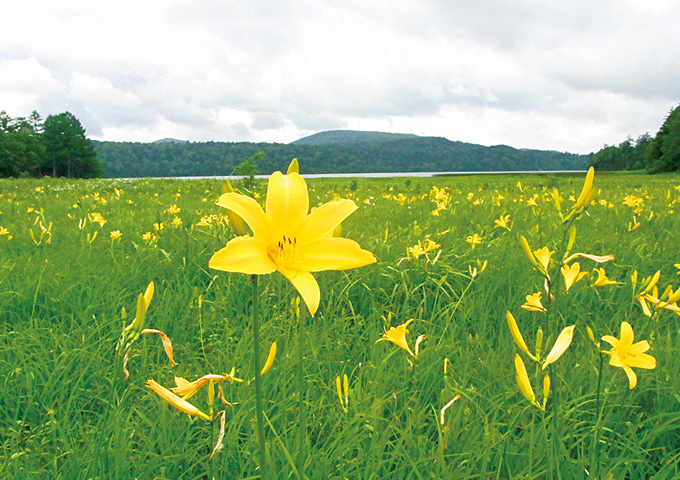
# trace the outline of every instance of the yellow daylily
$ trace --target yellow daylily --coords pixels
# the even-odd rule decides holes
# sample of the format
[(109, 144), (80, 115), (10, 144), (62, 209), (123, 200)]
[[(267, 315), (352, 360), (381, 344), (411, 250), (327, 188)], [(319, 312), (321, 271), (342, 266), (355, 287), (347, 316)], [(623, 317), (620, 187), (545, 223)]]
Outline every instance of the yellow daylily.
[(539, 269), (545, 274), (547, 275), (548, 270), (552, 255), (556, 252), (550, 250), (546, 247), (537, 250), (533, 252), (535, 258), (539, 265)]
[(506, 215), (501, 215), (498, 219), (494, 220), (495, 226), (494, 228), (499, 227), (504, 228), (508, 230), (510, 230), (510, 226), (509, 221), (510, 215), (508, 214)]
[(557, 361), (571, 344), (575, 325), (573, 325), (563, 329), (550, 352), (548, 354), (541, 368), (544, 369), (549, 365)]
[(572, 208), (572, 212), (570, 214), (564, 221), (568, 221), (575, 215), (576, 215), (586, 207), (591, 204), (599, 192), (599, 189), (593, 189), (594, 175), (594, 169), (591, 165), (587, 173), (581, 193)]
[(416, 356), (411, 350), (406, 340), (406, 336), (409, 332), (408, 328), (407, 330), (408, 325), (414, 321), (414, 319), (410, 319), (405, 323), (396, 327), (392, 327), (384, 333), (382, 337), (378, 339), (376, 343), (383, 341), (388, 341), (398, 346), (408, 352), (411, 356), (415, 357)]
[(322, 205), (309, 213), (309, 200), (306, 182), (298, 173), (292, 172), (285, 175), (276, 171), (269, 178), (265, 212), (253, 198), (232, 192), (222, 194), (217, 203), (242, 218), (251, 228), (253, 235), (238, 236), (210, 258), (209, 266), (218, 270), (251, 274), (268, 274), (278, 270), (294, 285), (307, 305), (311, 315), (316, 313), (320, 300), (320, 289), (311, 272), (326, 270), (341, 270), (359, 267), (376, 262), (375, 257), (352, 240), (332, 236), (333, 229), (358, 208), (352, 200), (335, 200)]
[(530, 356), (533, 360), (537, 360), (535, 356), (531, 354), (522, 336), (515, 319), (513, 315), (508, 311), (506, 314), (507, 322), (512, 336), (519, 349), (526, 354)]
[(537, 261), (525, 237), (524, 236), (520, 236), (520, 244), (523, 251), (525, 255), (530, 262), (534, 267), (539, 268), (538, 262)]
[(349, 387), (348, 376), (345, 374), (343, 374), (342, 381), (340, 376), (336, 376), (336, 390), (342, 409), (346, 414), (348, 410), (349, 392)]
[(587, 275), (587, 272), (580, 272), (580, 263), (576, 262), (570, 266), (568, 265), (563, 265), (561, 269), (565, 284), (565, 291), (568, 292), (571, 287), (582, 278)]
[(535, 394), (531, 385), (525, 365), (519, 354), (515, 354), (515, 358), (516, 380), (522, 394), (531, 404), (541, 408), (536, 399)]
[(650, 355), (643, 353), (650, 349), (650, 344), (645, 340), (633, 344), (634, 336), (632, 328), (629, 323), (624, 321), (621, 325), (621, 337), (620, 339), (607, 335), (603, 336), (602, 340), (612, 345), (613, 349), (606, 353), (610, 356), (610, 365), (622, 368), (628, 377), (629, 383), (629, 388), (632, 389), (637, 385), (637, 377), (631, 367), (650, 369), (656, 368), (656, 359)]
[[(227, 216), (228, 220), (237, 236), (246, 235), (246, 230), (242, 218), (227, 208)], [(222, 194), (229, 193), (236, 193), (228, 180), (225, 180), (222, 185), (221, 192)]]
[(146, 313), (154, 294), (154, 283), (152, 280), (148, 285), (144, 293), (139, 295), (137, 301), (137, 306), (135, 319), (125, 328), (125, 332), (133, 331), (134, 332), (141, 332), (144, 322)]
[(192, 382), (190, 382), (181, 377), (175, 377), (176, 387), (172, 387), (170, 390), (177, 395), (181, 396), (184, 400), (188, 399), (200, 390), (204, 386), (211, 382), (220, 384), (219, 383), (226, 381), (238, 382), (240, 383), (244, 381), (233, 376), (234, 370), (233, 368), (231, 373), (222, 375), (218, 374), (211, 374), (205, 375)]
[(541, 292), (538, 292), (531, 295), (527, 295), (525, 304), (521, 305), (521, 308), (530, 311), (543, 312), (547, 312), (546, 308), (542, 305), (541, 298)]
[(474, 233), (476, 234), (466, 237), (466, 242), (468, 242), (471, 246), (473, 248), (482, 243), (482, 240), (478, 233)]
[(147, 381), (146, 387), (153, 391), (164, 400), (182, 412), (194, 416), (198, 416), (208, 421), (212, 420), (209, 416), (196, 407), (159, 384), (152, 379)]
[(597, 274), (597, 279), (590, 286), (597, 287), (611, 285), (615, 285), (619, 282), (612, 280), (607, 277), (603, 268), (595, 268), (594, 270)]
[(260, 373), (262, 375), (266, 374), (271, 368), (272, 367), (275, 360), (276, 355), (277, 351), (277, 346), (276, 342), (273, 342), (270, 348), (270, 350), (264, 366), (263, 367)]

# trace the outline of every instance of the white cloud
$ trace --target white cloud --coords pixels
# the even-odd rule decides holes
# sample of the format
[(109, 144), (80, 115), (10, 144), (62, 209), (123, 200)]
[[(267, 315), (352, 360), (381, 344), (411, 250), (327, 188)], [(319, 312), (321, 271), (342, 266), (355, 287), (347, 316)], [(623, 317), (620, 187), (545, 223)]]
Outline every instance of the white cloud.
[(672, 0), (609, 2), (572, 2), (441, 0), (345, 1), (217, 2), (210, 0), (165, 0), (104, 2), (31, 0), (7, 5), (3, 12), (4, 24), (0, 36), (0, 108), (17, 117), (36, 109), (44, 116), (68, 110), (80, 118), (90, 134), (100, 139), (150, 141), (167, 136), (192, 140), (246, 140), (287, 142), (322, 129), (355, 128), (409, 132), (480, 143), (555, 149), (585, 153), (648, 131), (654, 134), (669, 111), (680, 99), (680, 38), (675, 24), (680, 15), (680, 5)]

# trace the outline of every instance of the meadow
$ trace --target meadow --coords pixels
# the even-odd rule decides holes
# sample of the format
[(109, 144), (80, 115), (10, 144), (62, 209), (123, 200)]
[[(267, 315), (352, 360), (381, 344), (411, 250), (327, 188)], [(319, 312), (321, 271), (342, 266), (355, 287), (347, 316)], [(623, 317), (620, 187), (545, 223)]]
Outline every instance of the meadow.
[[(222, 208), (215, 205), (223, 187), (219, 180), (68, 180), (64, 179), (0, 180), (0, 478), (104, 479), (300, 478), (319, 479), (559, 479), (680, 479), (680, 310), (675, 303), (680, 284), (680, 176), (597, 174), (592, 203), (580, 200), (585, 174), (497, 175), (383, 179), (312, 179), (307, 182), (312, 207), (338, 198), (352, 199), (359, 208), (342, 223), (342, 234), (376, 256), (378, 262), (355, 269), (314, 273), (322, 294), (317, 313), (310, 316), (293, 285), (279, 272), (259, 276), (256, 303), (249, 275), (212, 270), (208, 260), (236, 235)], [(211, 419), (185, 414), (145, 386), (150, 378), (169, 389), (178, 377), (191, 381), (218, 373), (223, 402), (213, 381), (186, 400)], [(272, 343), (278, 344), (274, 364), (260, 377), (266, 458), (260, 456), (254, 385), (252, 306), (259, 308), (262, 365)], [(634, 389), (622, 365), (609, 365), (615, 347), (602, 336), (622, 337), (623, 321), (632, 327), (635, 342), (647, 341), (656, 367), (636, 368), (644, 349), (618, 351), (636, 374)], [(158, 333), (129, 336), (124, 328), (142, 314), (145, 328), (163, 332), (172, 343), (172, 363)], [(265, 179), (254, 184), (251, 194), (263, 205), (268, 185)], [(211, 458), (223, 422), (222, 447)], [(139, 298), (153, 281), (153, 296)]]

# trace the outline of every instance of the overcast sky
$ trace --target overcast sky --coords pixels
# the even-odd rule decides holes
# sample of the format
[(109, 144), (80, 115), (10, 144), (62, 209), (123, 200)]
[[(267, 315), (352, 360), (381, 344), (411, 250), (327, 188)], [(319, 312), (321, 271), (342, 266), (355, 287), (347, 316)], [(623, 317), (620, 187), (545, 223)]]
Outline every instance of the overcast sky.
[(77, 0), (2, 2), (0, 37), (0, 108), (12, 117), (25, 116), (36, 109), (43, 117), (68, 110), (79, 118), (91, 139), (146, 142), (168, 137), (197, 141), (262, 141), (287, 143), (303, 136), (329, 129), (375, 130), (433, 136), (474, 143), (587, 153), (644, 133), (655, 135), (668, 112), (680, 102), (680, 2), (673, 0), (582, 0), (560, 1), (530, 0), (240, 0), (126, 0), (106, 1)]

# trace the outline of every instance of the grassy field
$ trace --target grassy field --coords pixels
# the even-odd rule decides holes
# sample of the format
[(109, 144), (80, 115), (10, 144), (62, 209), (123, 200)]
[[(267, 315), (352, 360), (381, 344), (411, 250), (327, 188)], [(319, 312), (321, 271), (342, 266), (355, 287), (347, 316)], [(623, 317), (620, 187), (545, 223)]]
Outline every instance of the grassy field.
[[(261, 380), (268, 457), (264, 465), (270, 478), (609, 479), (680, 479), (680, 316), (669, 299), (680, 285), (680, 176), (605, 175), (596, 174), (594, 185), (601, 190), (594, 202), (574, 221), (563, 222), (553, 200), (554, 188), (560, 193), (562, 216), (568, 216), (581, 191), (585, 175), (519, 175), (422, 178), (308, 180), (312, 206), (338, 197), (352, 199), (360, 208), (342, 223), (342, 234), (376, 255), (377, 263), (352, 270), (316, 272), (322, 295), (318, 312), (299, 321), (292, 304), (299, 294), (279, 272), (259, 277), (259, 302), (263, 360), (272, 342), (278, 343), (277, 360)], [(255, 416), (251, 283), (247, 275), (210, 270), (207, 261), (235, 235), (216, 203), (222, 184), (214, 180), (40, 180), (0, 180), (0, 478), (119, 479), (258, 478), (262, 472)], [(191, 381), (206, 375), (232, 372), (243, 382), (221, 383), (228, 406), (216, 399), (213, 414), (225, 411), (223, 448), (209, 461), (221, 425), (177, 411), (144, 385), (151, 378), (169, 389), (179, 376)], [(611, 347), (601, 336), (620, 337), (622, 321), (632, 325), (636, 341), (649, 341), (656, 369), (634, 368), (638, 383), (632, 390), (623, 369), (609, 364)], [(119, 341), (124, 328), (135, 316), (138, 298), (152, 281), (155, 287), (144, 327), (163, 331), (172, 341), (176, 366), (171, 366), (158, 335), (144, 334), (131, 346), (126, 381)], [(582, 256), (565, 262), (587, 273), (567, 290), (560, 266), (574, 252), (616, 258), (602, 263)], [(379, 341), (388, 330), (410, 321), (406, 338), (412, 353), (421, 334), (417, 358), (390, 341)], [(557, 362), (542, 365), (561, 331), (574, 325), (572, 342)], [(511, 335), (506, 312), (511, 312), (528, 347), (523, 352)], [(188, 400), (204, 412), (211, 411), (206, 387)], [(523, 394), (516, 378), (517, 354), (528, 370)], [(527, 311), (527, 296), (540, 292), (544, 311)], [(554, 252), (546, 273), (540, 268), (543, 246)], [(615, 284), (594, 287), (600, 267)], [(263, 204), (267, 181), (256, 184), (254, 194)], [(335, 379), (347, 375), (347, 387), (338, 394)], [(570, 224), (576, 225), (575, 242), (568, 249)], [(544, 377), (550, 377), (550, 390), (544, 403)], [(521, 235), (529, 242), (529, 257), (520, 246)], [(654, 289), (650, 283), (657, 270), (661, 274)]]

